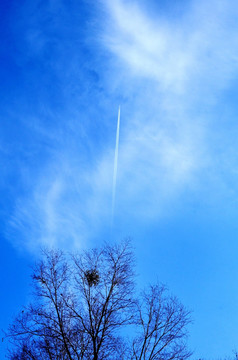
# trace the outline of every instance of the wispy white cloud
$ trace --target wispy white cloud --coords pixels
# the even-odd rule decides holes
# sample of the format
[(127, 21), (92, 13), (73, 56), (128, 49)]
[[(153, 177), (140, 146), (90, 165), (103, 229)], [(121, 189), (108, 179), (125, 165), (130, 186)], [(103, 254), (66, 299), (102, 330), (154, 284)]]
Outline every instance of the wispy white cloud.
[[(152, 18), (136, 2), (118, 0), (112, 1), (106, 0), (102, 2), (107, 14), (107, 22), (101, 26), (102, 32), (100, 37), (102, 49), (107, 51), (105, 70), (100, 65), (101, 86), (103, 90), (115, 98), (111, 99), (111, 105), (117, 101), (118, 96), (123, 97), (121, 121), (121, 135), (119, 147), (117, 192), (116, 199), (116, 220), (123, 228), (129, 216), (141, 222), (159, 218), (170, 211), (168, 207), (180, 200), (184, 191), (189, 189), (190, 195), (204, 185), (206, 175), (209, 182), (219, 177), (217, 167), (225, 167), (225, 148), (221, 147), (219, 152), (223, 154), (219, 166), (213, 155), (217, 149), (218, 139), (214, 134), (215, 119), (219, 110), (218, 101), (237, 75), (238, 65), (238, 41), (236, 36), (238, 27), (235, 22), (238, 7), (234, 2), (228, 3), (222, 1), (191, 3), (180, 21), (165, 20), (156, 15)], [(113, 166), (113, 154), (116, 125), (116, 109), (113, 128), (109, 121), (102, 124), (112, 135), (106, 139), (105, 144), (97, 147), (93, 143), (97, 138), (96, 134), (85, 134), (82, 122), (77, 122), (72, 116), (67, 121), (67, 125), (71, 130), (71, 140), (62, 149), (60, 144), (36, 181), (36, 184), (29, 194), (18, 199), (14, 214), (11, 221), (11, 227), (23, 233), (23, 241), (34, 247), (35, 238), (37, 243), (45, 243), (83, 246), (86, 239), (92, 239), (110, 227)], [(84, 148), (86, 144), (91, 148), (93, 158), (88, 159)], [(79, 148), (71, 144), (79, 141)], [(229, 169), (235, 164), (232, 160)], [(220, 182), (225, 183), (223, 177)]]
[(106, 46), (127, 64), (134, 74), (156, 80), (164, 90), (179, 93), (193, 86), (195, 82), (205, 81), (206, 85), (213, 83), (217, 90), (228, 81), (237, 69), (237, 54), (235, 50), (238, 44), (236, 33), (237, 27), (235, 20), (238, 9), (234, 2), (229, 3), (222, 1), (216, 2), (212, 1), (208, 2), (190, 3), (190, 7), (186, 9), (184, 17), (179, 21), (172, 22), (170, 18), (167, 23), (158, 16), (151, 19), (146, 14), (135, 2), (117, 0), (113, 2), (105, 1), (110, 14), (107, 31), (104, 38)]

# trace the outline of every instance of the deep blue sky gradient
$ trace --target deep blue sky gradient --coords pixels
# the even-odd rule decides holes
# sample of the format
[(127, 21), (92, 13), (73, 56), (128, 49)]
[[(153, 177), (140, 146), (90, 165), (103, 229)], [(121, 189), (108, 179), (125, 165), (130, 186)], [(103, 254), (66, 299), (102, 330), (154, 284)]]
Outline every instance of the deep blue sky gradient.
[[(2, 1), (0, 5), (1, 20), (0, 25), (0, 108), (1, 112), (0, 141), (0, 234), (1, 240), (0, 265), (1, 289), (0, 304), (1, 308), (0, 329), (6, 329), (14, 314), (30, 299), (30, 268), (37, 259), (40, 246), (55, 246), (71, 251), (99, 245), (106, 239), (117, 241), (128, 236), (132, 238), (137, 258), (138, 281), (141, 286), (158, 279), (169, 287), (193, 313), (194, 322), (190, 328), (190, 347), (195, 350), (194, 357), (212, 359), (225, 357), (238, 347), (238, 267), (237, 263), (238, 243), (238, 155), (237, 96), (238, 74), (238, 6), (235, 1), (168, 1), (140, 0), (134, 1), (110, 0), (90, 1), (37, 0)], [(113, 166), (118, 105), (122, 107), (114, 226), (111, 230), (111, 214)], [(0, 347), (0, 358), (4, 357), (6, 344), (5, 340)]]

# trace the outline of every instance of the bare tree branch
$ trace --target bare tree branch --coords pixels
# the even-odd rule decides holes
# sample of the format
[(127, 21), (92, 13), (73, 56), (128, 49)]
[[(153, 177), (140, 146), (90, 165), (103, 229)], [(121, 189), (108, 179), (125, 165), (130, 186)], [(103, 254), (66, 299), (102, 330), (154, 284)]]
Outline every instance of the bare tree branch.
[[(89, 250), (72, 256), (67, 256), (61, 251), (51, 250), (43, 252), (41, 261), (35, 266), (33, 274), (34, 302), (25, 307), (10, 327), (8, 334), (13, 345), (9, 355), (9, 359), (16, 360), (139, 360), (151, 360), (158, 359), (162, 360), (185, 359), (189, 356), (185, 343), (187, 333), (186, 327), (189, 322), (189, 314), (176, 298), (167, 295), (166, 287), (160, 285), (150, 286), (149, 290), (142, 293), (139, 299), (134, 298), (134, 256), (129, 242), (125, 241), (120, 244), (114, 245), (105, 244), (102, 248)], [(128, 336), (123, 336), (123, 330), (127, 327)], [(130, 340), (134, 331), (137, 336)]]

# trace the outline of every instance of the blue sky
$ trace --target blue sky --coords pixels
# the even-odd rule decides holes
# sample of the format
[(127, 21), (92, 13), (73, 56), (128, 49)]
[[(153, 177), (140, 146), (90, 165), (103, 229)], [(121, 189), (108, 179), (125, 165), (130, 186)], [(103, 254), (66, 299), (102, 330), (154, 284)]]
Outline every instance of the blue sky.
[[(191, 327), (190, 346), (195, 350), (194, 357), (220, 358), (231, 354), (238, 346), (237, 324), (238, 320), (238, 144), (237, 106), (238, 66), (238, 3), (234, 0), (169, 1), (141, 0), (102, 0), (98, 1), (28, 0), (8, 1), (2, 0), (0, 6), (1, 17), (0, 32), (1, 36), (0, 99), (1, 116), (0, 139), (0, 177), (1, 294), (0, 301), (3, 311), (0, 321), (0, 328), (5, 328), (13, 315), (28, 299), (30, 266), (36, 258), (41, 246), (57, 246), (71, 251), (99, 245), (104, 239), (118, 240), (128, 236), (132, 237), (136, 252), (140, 285), (158, 279), (166, 284), (193, 312), (194, 323)], [(122, 106), (117, 181), (113, 230), (111, 224), (112, 186), (118, 105)], [(2, 343), (0, 353), (5, 351)]]

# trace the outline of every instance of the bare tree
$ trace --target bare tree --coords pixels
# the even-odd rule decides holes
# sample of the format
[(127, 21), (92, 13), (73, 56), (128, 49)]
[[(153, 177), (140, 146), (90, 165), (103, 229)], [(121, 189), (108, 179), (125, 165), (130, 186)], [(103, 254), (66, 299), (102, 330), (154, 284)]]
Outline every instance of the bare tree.
[(74, 319), (72, 311), (65, 305), (71, 296), (71, 270), (65, 259), (64, 254), (60, 251), (44, 252), (44, 258), (40, 263), (36, 265), (33, 275), (34, 287), (34, 303), (23, 309), (13, 324), (10, 328), (10, 334), (12, 338), (17, 346), (17, 350), (10, 358), (17, 359), (81, 359), (80, 355), (83, 350), (78, 353), (76, 348), (80, 341), (80, 335), (77, 330), (78, 324)]
[(159, 359), (161, 360), (184, 359), (188, 358), (191, 354), (187, 349), (185, 341), (187, 336), (187, 326), (190, 321), (190, 314), (178, 300), (178, 299), (168, 294), (168, 292), (165, 286), (158, 284), (157, 285), (149, 287), (149, 290), (142, 292), (141, 297), (137, 303), (137, 329), (138, 335), (133, 339), (132, 354), (131, 359), (142, 360), (150, 360)]
[[(36, 266), (33, 273), (34, 295), (33, 303), (24, 308), (10, 327), (8, 335), (14, 345), (8, 357), (13, 360), (111, 360), (184, 359), (189, 356), (184, 341), (186, 337), (186, 326), (189, 321), (189, 314), (179, 302), (174, 298), (166, 296), (166, 289), (161, 285), (151, 286), (148, 292), (143, 292), (140, 298), (136, 300), (134, 294), (134, 257), (129, 242), (124, 242), (118, 245), (106, 245), (99, 249), (93, 249), (70, 257), (59, 251), (44, 251), (43, 258)], [(123, 335), (123, 330), (130, 325), (132, 330), (127, 332), (128, 336)]]

